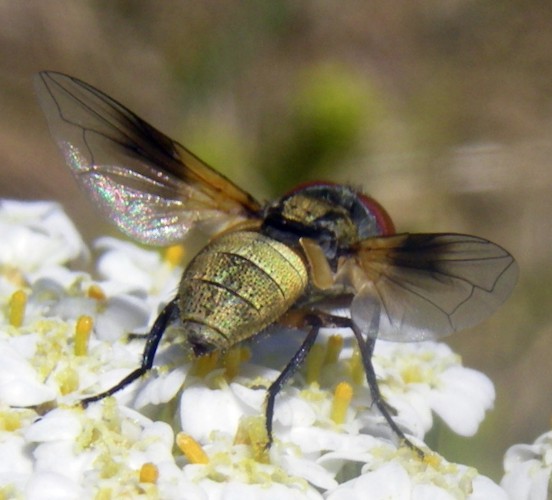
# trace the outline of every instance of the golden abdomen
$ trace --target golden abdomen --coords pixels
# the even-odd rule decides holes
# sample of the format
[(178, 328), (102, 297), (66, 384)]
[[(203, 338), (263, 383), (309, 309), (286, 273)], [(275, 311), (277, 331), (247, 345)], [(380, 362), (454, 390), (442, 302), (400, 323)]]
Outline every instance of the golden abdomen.
[(259, 332), (280, 317), (296, 302), (307, 286), (308, 276), (306, 265), (298, 254), (286, 245), (256, 232), (242, 231), (223, 235), (205, 247), (192, 261), (184, 273), (180, 286), (179, 295), (180, 314), (187, 337), (197, 354), (214, 349), (224, 349)]

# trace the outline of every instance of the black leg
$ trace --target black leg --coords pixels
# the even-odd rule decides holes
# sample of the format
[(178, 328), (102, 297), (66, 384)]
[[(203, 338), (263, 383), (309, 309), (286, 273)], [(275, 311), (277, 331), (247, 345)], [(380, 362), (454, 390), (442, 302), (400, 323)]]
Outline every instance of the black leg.
[(155, 355), (160, 341), (167, 327), (179, 317), (179, 311), (177, 301), (177, 297), (166, 305), (155, 321), (148, 335), (147, 336), (140, 367), (133, 371), (113, 387), (99, 394), (81, 400), (81, 405), (86, 408), (89, 404), (100, 400), (112, 395), (125, 387), (143, 375), (152, 368)]
[(377, 307), (372, 317), (369, 332), (364, 332), (367, 338), (366, 340), (362, 333), (350, 318), (341, 317), (321, 312), (312, 314), (317, 314), (320, 321), (320, 326), (327, 327), (346, 327), (351, 329), (355, 336), (359, 348), (368, 385), (371, 393), (372, 401), (376, 406), (392, 430), (399, 438), (403, 442), (409, 447), (418, 453), (422, 459), (425, 453), (412, 443), (394, 421), (388, 410), (384, 399), (380, 392), (374, 368), (372, 362), (372, 357), (379, 328), (379, 310)]
[(409, 447), (418, 453), (420, 457), (424, 458), (424, 452), (412, 443), (405, 435), (395, 422), (387, 409), (385, 401), (381, 394), (372, 362), (372, 355), (376, 339), (370, 338), (366, 341), (361, 333), (354, 324), (350, 324), (357, 341), (361, 355), (368, 385), (371, 393), (372, 400), (395, 434)]
[(267, 449), (271, 446), (273, 440), (272, 435), (272, 430), (274, 407), (275, 399), (277, 395), (281, 390), (283, 386), (293, 375), (301, 365), (314, 344), (319, 332), (322, 322), (318, 316), (314, 315), (307, 315), (305, 318), (305, 326), (310, 326), (308, 334), (298, 350), (276, 379), (267, 390), (266, 407), (265, 416), (266, 414), (266, 429), (268, 438)]

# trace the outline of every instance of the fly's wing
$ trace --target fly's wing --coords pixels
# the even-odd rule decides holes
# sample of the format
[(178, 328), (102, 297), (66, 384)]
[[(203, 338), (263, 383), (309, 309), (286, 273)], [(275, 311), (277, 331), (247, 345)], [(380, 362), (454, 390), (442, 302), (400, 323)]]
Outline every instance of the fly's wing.
[[(345, 262), (338, 274), (338, 278), (353, 287), (357, 292), (351, 304), (351, 316), (354, 323), (367, 335), (393, 341), (409, 341), (435, 339), (472, 326), (487, 318), (508, 298), (517, 280), (518, 268), (514, 258), (506, 251), (497, 245), (479, 237), (457, 234), (401, 234), (396, 236), (366, 239), (362, 242), (355, 259)], [(375, 314), (379, 316), (379, 324), (373, 322)]]
[(196, 223), (221, 225), (250, 217), (257, 217), (261, 206), (250, 195), (216, 172), (185, 148), (158, 131), (125, 107), (90, 85), (75, 78), (55, 72), (40, 72), (36, 79), (36, 88), (51, 131), (78, 183), (101, 211), (125, 233), (140, 242), (149, 244), (166, 245), (179, 241)]

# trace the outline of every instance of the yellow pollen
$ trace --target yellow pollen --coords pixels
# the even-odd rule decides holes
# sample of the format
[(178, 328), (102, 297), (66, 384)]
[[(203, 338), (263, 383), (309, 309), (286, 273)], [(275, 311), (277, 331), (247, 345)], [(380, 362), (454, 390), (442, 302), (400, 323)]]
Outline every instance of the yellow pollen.
[(166, 262), (173, 266), (177, 266), (181, 264), (183, 260), (185, 255), (185, 251), (183, 245), (174, 245), (167, 248), (165, 252), (164, 258)]
[(21, 270), (6, 264), (0, 264), (0, 273), (2, 277), (15, 286), (21, 287), (25, 285), (26, 281), (24, 276)]
[(324, 363), (325, 357), (325, 348), (319, 344), (315, 344), (312, 348), (307, 358), (306, 365), (306, 380), (308, 384), (311, 384), (318, 381), (320, 376), (321, 371)]
[(424, 375), (422, 371), (419, 366), (408, 366), (401, 371), (402, 380), (406, 383), (420, 383), (424, 381)]
[(71, 367), (67, 367), (59, 372), (55, 377), (61, 394), (64, 395), (74, 392), (78, 388), (79, 384), (79, 376), (77, 371)]
[(156, 483), (158, 479), (159, 475), (159, 471), (156, 465), (152, 463), (148, 462), (143, 464), (140, 470), (139, 475), (139, 481), (145, 483)]
[(99, 489), (99, 490), (94, 497), (94, 500), (112, 500), (113, 498), (113, 493), (111, 488), (107, 487), (104, 487)]
[(20, 414), (16, 413), (11, 413), (7, 411), (5, 412), (0, 412), (0, 430), (11, 432), (15, 431), (21, 428), (22, 423), (21, 421)]
[(363, 384), (365, 377), (365, 373), (360, 352), (357, 348), (355, 348), (349, 362), (351, 377), (353, 381), (357, 386)]
[(27, 300), (27, 294), (22, 290), (18, 290), (12, 294), (9, 304), (9, 322), (12, 326), (16, 327), (20, 327), (23, 323), (25, 312)]
[(331, 335), (328, 340), (326, 354), (324, 364), (329, 364), (337, 362), (340, 354), (343, 347), (344, 340), (341, 335)]
[(423, 461), (425, 464), (429, 465), (435, 469), (439, 467), (441, 463), (441, 460), (439, 455), (435, 453), (430, 453), (424, 452)]
[(195, 464), (208, 464), (209, 462), (208, 457), (203, 449), (200, 444), (189, 435), (181, 432), (176, 435), (176, 443), (178, 447), (186, 457), (190, 463)]
[(105, 300), (106, 298), (105, 294), (103, 290), (100, 286), (96, 284), (92, 284), (88, 289), (87, 294), (89, 298), (96, 300)]
[(266, 429), (266, 423), (264, 417), (260, 416), (245, 416), (240, 419), (238, 428), (234, 440), (234, 444), (238, 445), (240, 444), (250, 446), (255, 461), (261, 463), (269, 463), (268, 448), (268, 437)]
[(83, 315), (78, 318), (75, 329), (75, 335), (74, 354), (77, 356), (85, 356), (88, 352), (88, 343), (93, 324), (93, 319), (89, 316)]
[(337, 386), (334, 393), (330, 417), (336, 424), (340, 424), (344, 423), (347, 411), (349, 407), (353, 394), (353, 390), (351, 385), (345, 382), (340, 382)]

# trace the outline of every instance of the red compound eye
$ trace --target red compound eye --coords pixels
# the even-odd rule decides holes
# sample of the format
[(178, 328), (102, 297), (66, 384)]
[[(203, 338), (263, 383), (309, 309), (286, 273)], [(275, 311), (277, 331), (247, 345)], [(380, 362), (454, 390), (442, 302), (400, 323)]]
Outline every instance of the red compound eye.
[(381, 231), (381, 236), (389, 236), (395, 234), (395, 226), (390, 216), (383, 206), (373, 198), (357, 191), (357, 195), (362, 204), (376, 219), (378, 227)]

